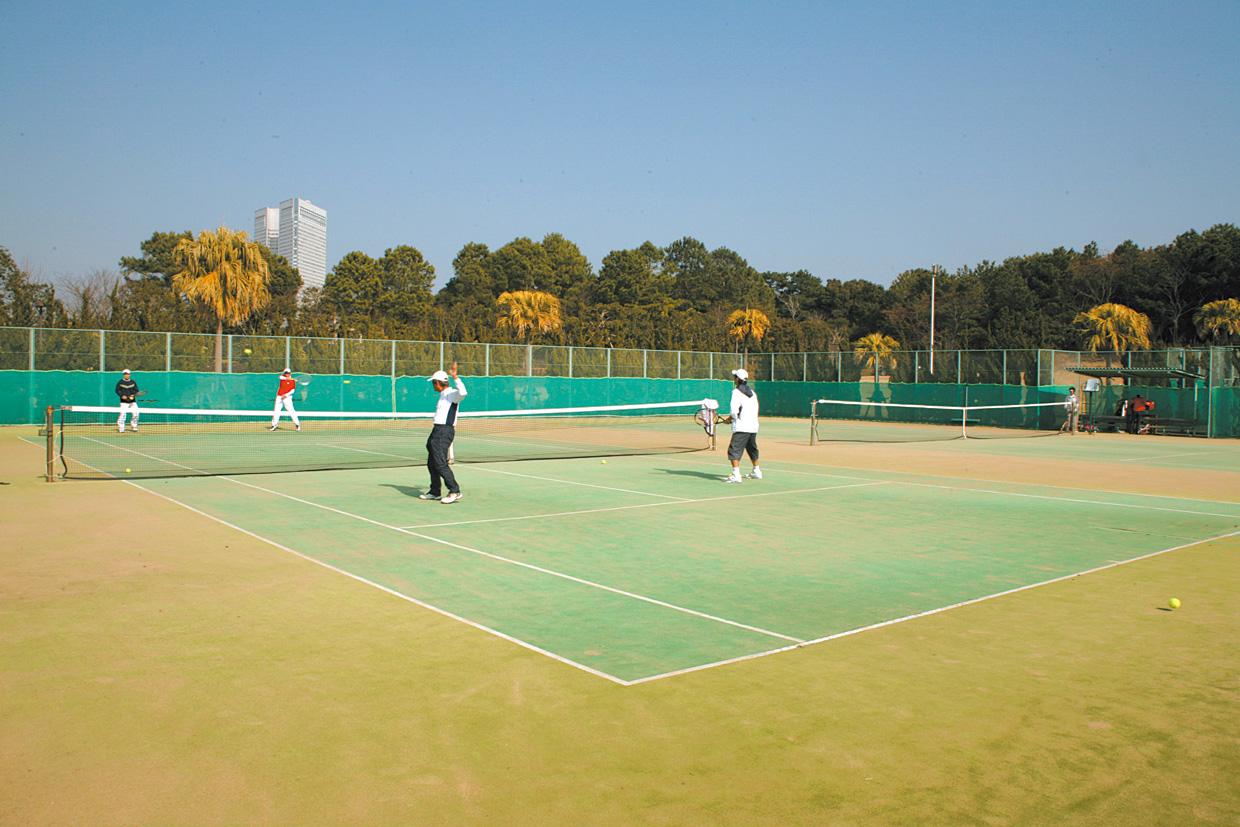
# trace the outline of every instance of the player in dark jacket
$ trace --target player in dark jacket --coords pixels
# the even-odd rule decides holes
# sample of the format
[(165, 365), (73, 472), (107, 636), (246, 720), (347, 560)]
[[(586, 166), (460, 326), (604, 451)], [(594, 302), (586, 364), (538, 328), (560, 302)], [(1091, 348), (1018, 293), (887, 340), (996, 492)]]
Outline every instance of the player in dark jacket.
[(134, 432), (138, 431), (140, 412), (136, 401), (141, 392), (136, 383), (132, 378), (130, 370), (125, 369), (115, 387), (115, 392), (118, 396), (120, 411), (117, 423), (119, 433), (124, 433), (126, 428), (126, 417), (131, 415), (132, 419), (131, 425)]

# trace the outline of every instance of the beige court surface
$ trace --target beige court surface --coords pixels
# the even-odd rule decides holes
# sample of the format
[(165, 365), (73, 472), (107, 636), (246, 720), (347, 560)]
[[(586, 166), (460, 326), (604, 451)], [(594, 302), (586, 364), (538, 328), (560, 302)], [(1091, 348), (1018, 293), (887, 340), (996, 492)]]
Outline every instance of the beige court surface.
[[(711, 477), (720, 455), (686, 455), (459, 467), (467, 498), (451, 509), (411, 499), (425, 472), (419, 468), (275, 475), (156, 481), (39, 481), (41, 454), (27, 429), (0, 429), (0, 775), (0, 824), (482, 824), (842, 824), (1237, 823), (1240, 807), (1240, 446), (1229, 442), (1110, 435), (943, 442), (806, 444), (806, 423), (773, 421), (762, 436), (767, 479), (731, 489)], [(441, 540), (513, 558), (640, 596), (666, 585), (675, 605), (803, 640), (870, 616), (882, 598), (932, 613), (819, 642), (678, 672), (681, 649), (643, 644), (674, 633), (706, 650), (745, 644), (746, 629), (721, 642), (692, 626), (609, 607), (623, 596), (578, 606), (576, 594), (456, 561)], [(635, 636), (613, 641), (618, 654), (571, 647), (631, 627)], [(413, 528), (418, 536), (358, 526), (356, 516), (399, 528), (449, 522), (469, 525)], [(820, 480), (857, 477), (875, 486), (837, 491)], [(931, 570), (937, 589), (895, 585)], [(550, 655), (528, 646), (533, 634), (546, 634)], [(827, 571), (831, 584), (799, 592)], [(641, 496), (676, 501), (647, 508)], [(626, 546), (648, 553), (617, 559)], [(1039, 554), (1031, 575), (1018, 567)], [(667, 542), (679, 531), (699, 540)]]

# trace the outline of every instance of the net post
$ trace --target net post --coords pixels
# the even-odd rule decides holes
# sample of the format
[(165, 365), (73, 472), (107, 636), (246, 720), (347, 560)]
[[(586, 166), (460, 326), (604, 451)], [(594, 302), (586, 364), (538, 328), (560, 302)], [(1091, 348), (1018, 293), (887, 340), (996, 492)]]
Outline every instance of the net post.
[(816, 412), (817, 400), (811, 400), (810, 434), (809, 444), (811, 446), (815, 445), (817, 436), (816, 431)]
[(28, 368), (31, 372), (35, 370), (36, 337), (36, 329), (32, 327), (29, 330), (29, 341), (28, 364)]
[(44, 416), (46, 437), (46, 459), (45, 471), (46, 481), (50, 483), (55, 481), (54, 464), (55, 451), (54, 450), (54, 408), (50, 405), (46, 407)]

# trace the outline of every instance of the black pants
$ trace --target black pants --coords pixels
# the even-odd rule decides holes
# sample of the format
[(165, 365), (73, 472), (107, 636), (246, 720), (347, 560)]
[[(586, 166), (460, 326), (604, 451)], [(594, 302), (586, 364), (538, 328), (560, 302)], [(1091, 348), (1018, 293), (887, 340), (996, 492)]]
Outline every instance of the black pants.
[(454, 425), (434, 425), (426, 443), (428, 454), (427, 466), (430, 476), (430, 493), (437, 496), (441, 494), (441, 482), (446, 483), (449, 493), (459, 493), (460, 489), (449, 463), (449, 450), (455, 435)]
[(728, 460), (733, 461), (738, 461), (747, 453), (752, 463), (758, 463), (759, 455), (756, 434), (743, 432), (733, 432), (728, 449)]

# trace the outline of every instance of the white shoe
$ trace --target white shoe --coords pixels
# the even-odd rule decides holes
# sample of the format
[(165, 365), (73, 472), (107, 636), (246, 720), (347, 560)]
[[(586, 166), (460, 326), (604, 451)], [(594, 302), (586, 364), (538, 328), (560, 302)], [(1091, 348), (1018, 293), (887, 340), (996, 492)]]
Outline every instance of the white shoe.
[(459, 501), (462, 497), (462, 493), (459, 492), (455, 493), (449, 493), (441, 499), (441, 504), (451, 504)]
[(429, 492), (426, 492), (419, 495), (418, 498), (422, 500), (432, 501), (441, 499), (440, 495), (436, 495)]
[(724, 479), (724, 483), (735, 484), (739, 484), (743, 482), (742, 478), (738, 476), (732, 476), (730, 475)]
[(299, 424), (295, 426), (295, 430), (298, 431), (302, 430), (301, 429)]
[(763, 477), (762, 473), (760, 469), (755, 468), (748, 476), (748, 478), (753, 479), (761, 480)]
[(271, 431), (275, 431), (279, 428), (278, 427), (277, 425), (271, 425), (268, 430)]

